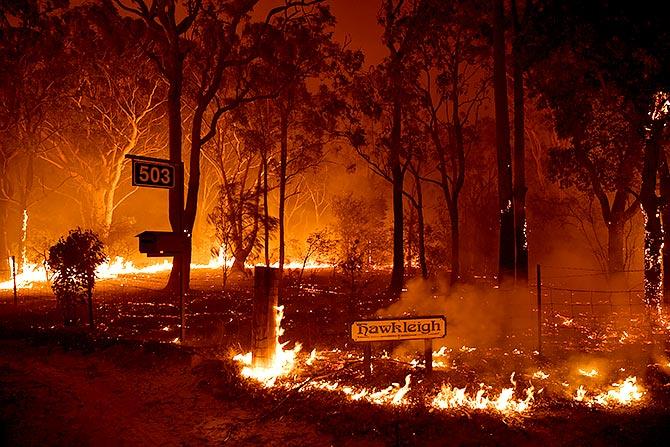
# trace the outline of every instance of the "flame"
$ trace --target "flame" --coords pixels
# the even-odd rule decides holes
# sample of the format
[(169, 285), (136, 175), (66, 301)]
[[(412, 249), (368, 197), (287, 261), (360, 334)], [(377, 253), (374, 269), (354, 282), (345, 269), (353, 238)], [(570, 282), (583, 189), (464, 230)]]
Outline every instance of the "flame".
[[(447, 384), (443, 384), (439, 393), (432, 399), (432, 407), (442, 410), (467, 409), (476, 410), (493, 411), (507, 415), (512, 415), (522, 413), (528, 411), (535, 398), (535, 388), (531, 385), (524, 390), (525, 398), (514, 398), (514, 387), (503, 388), (498, 395), (490, 395), (489, 391), (485, 385), (481, 383), (477, 392), (473, 394), (467, 392), (467, 387), (460, 388)], [(509, 380), (515, 385), (514, 376), (514, 372)]]
[(245, 365), (241, 372), (244, 377), (251, 378), (258, 381), (266, 387), (272, 387), (275, 383), (278, 377), (285, 376), (291, 373), (295, 366), (296, 354), (301, 350), (302, 346), (300, 343), (296, 343), (293, 349), (285, 350), (284, 348), (289, 342), (279, 343), (279, 337), (283, 336), (284, 330), (281, 326), (283, 315), (284, 306), (277, 306), (275, 320), (276, 333), (274, 357), (271, 366), (265, 367), (252, 366), (252, 353), (240, 354), (233, 357), (233, 359)]
[(536, 379), (543, 380), (547, 379), (550, 375), (544, 372), (544, 371), (539, 370), (535, 372), (534, 372), (532, 377)]
[(398, 383), (394, 383), (385, 388), (378, 391), (372, 391), (366, 388), (358, 388), (351, 386), (340, 386), (339, 382), (319, 381), (312, 382), (304, 389), (313, 389), (339, 393), (345, 395), (349, 400), (356, 401), (362, 400), (373, 404), (380, 405), (403, 406), (409, 404), (406, 395), (410, 390), (411, 376), (409, 373), (405, 378), (403, 387)]
[(611, 385), (611, 388), (606, 391), (590, 396), (588, 392), (583, 385), (579, 386), (574, 397), (575, 401), (584, 403), (589, 406), (594, 406), (594, 405), (606, 407), (611, 406), (629, 406), (641, 400), (646, 393), (642, 387), (637, 384), (637, 378), (634, 376), (630, 376), (625, 379)]
[[(99, 266), (96, 271), (97, 278), (102, 281), (117, 278), (124, 275), (139, 274), (152, 274), (169, 271), (173, 268), (171, 260), (166, 259), (144, 267), (136, 267), (134, 263), (119, 256)], [(35, 283), (43, 283), (47, 282), (45, 266), (34, 263), (24, 262), (22, 270), (16, 277), (18, 289), (31, 289)], [(225, 263), (228, 267), (232, 266), (234, 259), (225, 260), (220, 253), (218, 257), (212, 257), (207, 264), (191, 263), (190, 270), (209, 269), (213, 270), (222, 268)], [(309, 262), (305, 265), (305, 269), (320, 269), (333, 268), (333, 264)], [(0, 290), (13, 290), (13, 279), (0, 283)], [(302, 269), (302, 263), (292, 262), (284, 265), (284, 269)], [(11, 271), (11, 259), (8, 259), (9, 271)], [(246, 265), (247, 268), (252, 268), (252, 265)]]
[(578, 368), (578, 373), (583, 376), (592, 378), (598, 375), (598, 370), (594, 368), (593, 368), (589, 371), (590, 370), (585, 370), (580, 368), (579, 370)]
[(313, 363), (316, 359), (316, 349), (313, 349), (310, 354), (308, 358), (305, 362), (308, 365), (312, 365)]

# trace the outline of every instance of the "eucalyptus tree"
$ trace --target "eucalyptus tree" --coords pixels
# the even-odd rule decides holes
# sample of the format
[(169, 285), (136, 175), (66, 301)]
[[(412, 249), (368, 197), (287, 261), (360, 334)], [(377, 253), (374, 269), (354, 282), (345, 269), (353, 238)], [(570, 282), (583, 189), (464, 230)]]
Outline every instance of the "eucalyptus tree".
[[(263, 63), (273, 59), (274, 34), (272, 22), (279, 16), (291, 21), (320, 1), (287, 1), (269, 11), (263, 21), (254, 21), (250, 15), (259, 0), (227, 0), (223, 1), (189, 0), (178, 2), (174, 0), (112, 0), (120, 11), (143, 23), (145, 55), (152, 61), (167, 84), (166, 106), (167, 110), (169, 159), (175, 163), (182, 163), (184, 155), (183, 146), (184, 126), (188, 133), (188, 187), (185, 195), (183, 178), (177, 178), (177, 186), (169, 192), (169, 219), (173, 231), (184, 234), (189, 242), (187, 251), (182, 255), (175, 256), (168, 287), (176, 288), (181, 277), (185, 287), (189, 285), (191, 252), (191, 235), (198, 208), (200, 185), (200, 168), (202, 148), (216, 135), (219, 122), (226, 113), (245, 103), (274, 96), (275, 92), (260, 91), (256, 79), (267, 74), (268, 65)], [(185, 121), (181, 110), (188, 105), (192, 112)]]

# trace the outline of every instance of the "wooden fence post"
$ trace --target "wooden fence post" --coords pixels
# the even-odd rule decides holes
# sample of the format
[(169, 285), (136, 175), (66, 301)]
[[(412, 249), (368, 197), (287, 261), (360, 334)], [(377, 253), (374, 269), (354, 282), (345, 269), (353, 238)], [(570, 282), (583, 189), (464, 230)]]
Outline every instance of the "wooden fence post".
[(254, 272), (254, 294), (252, 322), (252, 363), (254, 367), (270, 367), (274, 359), (277, 340), (276, 321), (280, 274), (279, 269), (262, 266), (256, 266)]

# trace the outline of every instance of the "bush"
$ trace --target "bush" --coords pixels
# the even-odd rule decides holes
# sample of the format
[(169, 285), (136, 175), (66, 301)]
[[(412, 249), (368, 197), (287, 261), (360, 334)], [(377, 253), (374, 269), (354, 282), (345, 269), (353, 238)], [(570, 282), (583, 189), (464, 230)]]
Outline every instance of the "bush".
[(90, 327), (93, 328), (93, 317), (92, 294), (95, 283), (95, 271), (97, 267), (108, 259), (104, 251), (104, 246), (96, 233), (91, 230), (84, 230), (78, 228), (70, 231), (66, 238), (61, 237), (58, 242), (49, 249), (49, 255), (48, 264), (53, 273), (52, 288), (56, 297), (57, 303), (63, 314), (65, 325), (75, 325), (81, 320), (76, 310), (84, 304), (88, 304), (88, 319)]

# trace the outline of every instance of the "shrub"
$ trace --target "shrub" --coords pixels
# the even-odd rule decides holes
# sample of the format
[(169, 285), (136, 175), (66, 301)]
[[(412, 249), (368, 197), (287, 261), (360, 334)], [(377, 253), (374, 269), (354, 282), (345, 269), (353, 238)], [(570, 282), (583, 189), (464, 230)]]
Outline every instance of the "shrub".
[(84, 230), (77, 228), (70, 231), (67, 237), (61, 237), (58, 242), (49, 249), (49, 255), (48, 264), (53, 273), (52, 288), (56, 297), (57, 303), (63, 314), (65, 325), (73, 325), (78, 323), (80, 319), (77, 315), (77, 308), (84, 304), (88, 304), (88, 319), (90, 327), (93, 328), (93, 317), (92, 294), (95, 283), (95, 271), (97, 267), (108, 259), (104, 251), (104, 246), (96, 233), (91, 230)]

